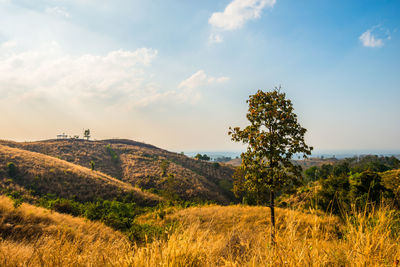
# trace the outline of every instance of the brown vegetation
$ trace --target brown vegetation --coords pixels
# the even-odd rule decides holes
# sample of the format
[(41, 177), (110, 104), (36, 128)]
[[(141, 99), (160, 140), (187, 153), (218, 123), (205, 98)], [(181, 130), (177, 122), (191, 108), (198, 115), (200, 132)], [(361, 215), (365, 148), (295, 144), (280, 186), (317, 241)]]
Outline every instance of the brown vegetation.
[(178, 227), (170, 233), (167, 239), (160, 239), (142, 246), (129, 245), (123, 236), (98, 223), (86, 222), (81, 219), (55, 213), (24, 204), (18, 209), (13, 208), (11, 201), (0, 197), (0, 223), (3, 235), (0, 244), (0, 265), (5, 266), (189, 266), (391, 266), (400, 256), (399, 238), (393, 213), (384, 209), (368, 214), (359, 214), (342, 221), (335, 217), (312, 212), (306, 213), (285, 209), (277, 209), (277, 246), (271, 246), (268, 241), (269, 228), (268, 209), (264, 207), (234, 206), (223, 207), (219, 206), (207, 206), (176, 210), (170, 210), (163, 220), (155, 219), (156, 212), (142, 216), (141, 222), (164, 224), (171, 222), (177, 223)]
[[(113, 199), (120, 196), (130, 194), (136, 202), (144, 204), (155, 204), (161, 199), (157, 196), (143, 191), (128, 184), (97, 171), (93, 171), (87, 168), (64, 161), (56, 158), (41, 154), (11, 147), (0, 145), (0, 181), (0, 185), (3, 190), (7, 190), (7, 188), (24, 192), (29, 191), (43, 195), (49, 193), (55, 194), (59, 197), (76, 199), (80, 201), (91, 201), (98, 197), (105, 199)], [(16, 167), (16, 173), (15, 177), (10, 177), (7, 173), (6, 166), (8, 162), (13, 162)]]
[[(92, 160), (95, 164), (96, 170), (121, 180), (135, 186), (147, 189), (154, 188), (160, 190), (171, 190), (181, 198), (187, 200), (199, 199), (204, 200), (211, 200), (220, 203), (227, 204), (233, 199), (230, 190), (232, 179), (233, 168), (222, 164), (215, 164), (208, 162), (193, 159), (181, 154), (166, 151), (150, 145), (128, 140), (114, 140), (94, 141), (72, 140), (46, 140), (48, 141), (28, 142), (19, 143), (10, 141), (0, 141), (0, 144), (49, 155), (82, 166), (89, 168)], [(162, 161), (167, 161), (168, 165), (165, 176), (161, 167)], [(108, 145), (116, 155), (117, 160), (113, 160), (107, 150)], [(167, 182), (168, 173), (173, 175), (173, 184)]]

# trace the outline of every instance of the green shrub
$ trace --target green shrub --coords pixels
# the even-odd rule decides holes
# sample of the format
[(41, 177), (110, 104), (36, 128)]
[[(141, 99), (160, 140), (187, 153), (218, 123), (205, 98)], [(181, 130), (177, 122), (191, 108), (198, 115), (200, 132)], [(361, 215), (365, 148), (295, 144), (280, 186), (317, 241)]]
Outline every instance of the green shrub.
[(7, 172), (9, 176), (13, 178), (15, 177), (17, 173), (17, 169), (16, 165), (12, 162), (8, 162), (10, 163), (7, 163)]
[(390, 195), (391, 191), (387, 189), (383, 186), (381, 177), (378, 173), (371, 171), (366, 171), (354, 174), (349, 177), (350, 184), (350, 188), (349, 195), (352, 202), (359, 208), (364, 209), (364, 206), (368, 204), (379, 204), (383, 195)]
[(154, 240), (155, 238), (160, 237), (162, 236), (164, 228), (162, 227), (146, 224), (138, 224), (134, 223), (128, 232), (128, 237), (130, 241), (135, 242), (141, 243), (150, 242)]
[(161, 173), (162, 171), (161, 176), (164, 177), (167, 175), (167, 171), (170, 163), (168, 160), (164, 160), (160, 163)]
[(14, 208), (18, 208), (23, 202), (23, 198), (20, 192), (16, 191), (13, 191), (6, 194), (6, 195), (12, 199)]
[(348, 210), (350, 206), (349, 205), (349, 200), (348, 193), (350, 189), (349, 177), (343, 175), (339, 177), (333, 176), (332, 175), (324, 179), (320, 180), (321, 188), (318, 194), (319, 205), (323, 210), (331, 212), (335, 214), (340, 214), (343, 209)]
[(106, 147), (106, 150), (109, 155), (110, 155), (112, 162), (117, 163), (119, 162), (119, 157), (116, 152), (112, 149), (110, 144), (109, 143)]

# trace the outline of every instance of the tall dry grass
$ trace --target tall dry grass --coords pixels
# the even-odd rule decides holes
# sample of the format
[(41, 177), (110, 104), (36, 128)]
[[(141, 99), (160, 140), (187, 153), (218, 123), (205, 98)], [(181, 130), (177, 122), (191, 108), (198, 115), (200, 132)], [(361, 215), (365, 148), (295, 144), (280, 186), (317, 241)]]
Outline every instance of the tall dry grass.
[[(81, 227), (76, 230), (72, 227), (70, 232), (63, 230), (68, 228), (65, 224), (61, 227), (58, 222), (53, 226), (59, 230), (52, 233), (46, 232), (36, 239), (13, 238), (13, 234), (3, 238), (0, 244), (0, 266), (7, 266), (391, 266), (400, 258), (399, 235), (394, 212), (385, 209), (377, 210), (369, 214), (358, 214), (341, 221), (335, 217), (312, 212), (306, 213), (284, 209), (277, 209), (277, 222), (276, 247), (269, 244), (269, 209), (262, 207), (234, 206), (223, 207), (219, 206), (204, 206), (172, 211), (161, 221), (154, 218), (154, 213), (140, 218), (143, 222), (164, 224), (178, 221), (179, 225), (166, 239), (155, 240), (142, 246), (129, 245), (124, 237), (104, 226), (63, 215), (47, 213), (43, 209), (38, 209), (47, 216), (61, 216), (68, 226), (69, 220), (78, 220)], [(32, 207), (25, 204), (16, 211), (9, 202), (6, 214), (19, 213), (27, 217)], [(4, 217), (4, 200), (0, 200), (0, 206)], [(30, 227), (34, 226), (32, 218), (27, 221), (32, 222)], [(75, 233), (71, 239), (71, 233)]]
[(120, 260), (121, 252), (126, 254), (131, 251), (129, 243), (124, 235), (107, 227), (100, 223), (87, 221), (87, 220), (53, 212), (27, 204), (23, 204), (19, 208), (14, 208), (11, 200), (1, 195), (0, 200), (0, 266), (100, 266), (123, 265), (124, 262)]

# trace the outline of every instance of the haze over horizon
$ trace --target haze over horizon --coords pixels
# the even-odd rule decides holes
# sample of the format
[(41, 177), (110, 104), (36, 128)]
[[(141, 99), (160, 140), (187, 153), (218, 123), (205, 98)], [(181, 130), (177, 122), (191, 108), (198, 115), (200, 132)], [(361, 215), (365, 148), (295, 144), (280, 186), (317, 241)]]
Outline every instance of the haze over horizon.
[(399, 1), (315, 1), (248, 0), (194, 1), (157, 1), (59, 0), (0, 0), (0, 107), (1, 139), (25, 141), (55, 138), (57, 134), (82, 135), (84, 129), (90, 128), (95, 139), (126, 138), (151, 144), (173, 151), (239, 151), (242, 146), (231, 141), (227, 133), (229, 126), (246, 126), (247, 97), (259, 89), (270, 90), (279, 85), (292, 101), (300, 122), (307, 130), (306, 141), (318, 151), (400, 151), (400, 77), (397, 72), (400, 68)]

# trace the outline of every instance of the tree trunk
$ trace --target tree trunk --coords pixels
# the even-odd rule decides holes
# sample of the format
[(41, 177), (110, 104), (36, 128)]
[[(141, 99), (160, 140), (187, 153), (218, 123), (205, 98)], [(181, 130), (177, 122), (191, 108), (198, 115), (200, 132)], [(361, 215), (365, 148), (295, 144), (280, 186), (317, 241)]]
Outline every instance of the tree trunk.
[(271, 245), (275, 245), (275, 218), (274, 201), (274, 193), (272, 189), (270, 192), (270, 201), (271, 219)]

